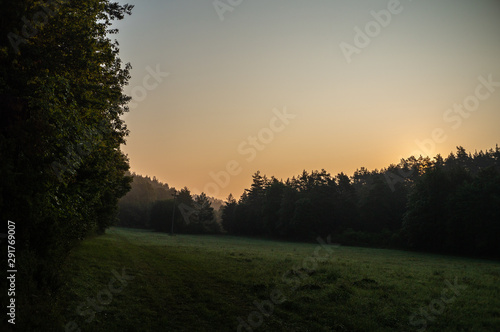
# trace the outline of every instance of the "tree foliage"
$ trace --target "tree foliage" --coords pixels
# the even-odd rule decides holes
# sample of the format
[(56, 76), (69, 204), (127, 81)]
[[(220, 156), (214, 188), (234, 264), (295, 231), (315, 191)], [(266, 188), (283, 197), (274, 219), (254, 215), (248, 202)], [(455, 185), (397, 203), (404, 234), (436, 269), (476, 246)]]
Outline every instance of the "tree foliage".
[(455, 154), (451, 153), (446, 159), (439, 155), (432, 159), (428, 157), (411, 157), (381, 170), (369, 171), (365, 168), (360, 168), (350, 177), (342, 173), (332, 176), (324, 170), (308, 172), (304, 170), (299, 176), (283, 181), (273, 178), (269, 179), (257, 171), (253, 176), (253, 184), (247, 189), (237, 203), (231, 195), (223, 207), (222, 224), (230, 234), (268, 236), (298, 240), (311, 240), (318, 236), (330, 235), (337, 241), (343, 244), (406, 248), (456, 254), (491, 256), (500, 257), (500, 196), (499, 192), (500, 164), (500, 148), (470, 155), (460, 146)]
[[(121, 19), (131, 12), (132, 6), (101, 0), (67, 1), (54, 1), (48, 2), (21, 0), (13, 2), (2, 2), (2, 19), (0, 23), (0, 99), (2, 120), (0, 124), (0, 176), (2, 180), (0, 187), (0, 211), (3, 222), (10, 220), (16, 221), (16, 248), (19, 253), (20, 270), (20, 279), (25, 285), (20, 289), (22, 301), (36, 302), (32, 296), (41, 290), (53, 288), (56, 284), (57, 269), (62, 259), (75, 242), (94, 232), (101, 232), (113, 223), (118, 199), (129, 190), (128, 161), (120, 149), (128, 133), (126, 126), (120, 116), (126, 111), (129, 98), (121, 91), (128, 81), (130, 65), (123, 65), (118, 55), (118, 43), (109, 37), (118, 31), (109, 29), (113, 20)], [(21, 310), (31, 310), (25, 302)]]
[(221, 229), (220, 225), (215, 216), (214, 210), (208, 197), (203, 193), (193, 197), (186, 186), (176, 194), (175, 199), (165, 200), (158, 200), (152, 204), (150, 220), (151, 228), (157, 231), (164, 232), (172, 232), (172, 224), (174, 233), (195, 234), (213, 234), (220, 233)]
[(140, 228), (155, 228), (151, 223), (151, 210), (154, 203), (158, 201), (171, 200), (175, 192), (175, 188), (170, 188), (168, 184), (164, 184), (157, 180), (156, 177), (151, 178), (147, 176), (132, 174), (131, 190), (123, 197), (119, 200), (118, 219), (118, 225), (123, 227)]

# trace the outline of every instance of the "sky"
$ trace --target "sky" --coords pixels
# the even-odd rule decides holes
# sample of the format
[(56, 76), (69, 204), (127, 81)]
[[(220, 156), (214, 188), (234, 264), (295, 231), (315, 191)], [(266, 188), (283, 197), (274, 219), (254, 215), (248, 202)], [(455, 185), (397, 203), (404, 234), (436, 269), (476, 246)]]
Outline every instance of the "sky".
[(115, 37), (120, 45), (120, 59), (132, 63), (131, 80), (124, 93), (131, 95), (130, 112), (123, 116), (131, 133), (122, 149), (129, 157), (131, 170), (137, 174), (153, 176), (177, 189), (187, 186), (194, 194), (204, 193), (224, 200), (230, 192), (237, 198), (249, 187), (255, 171), (284, 180), (302, 172), (324, 169), (334, 175), (341, 172), (351, 175), (357, 168), (380, 169), (413, 155), (434, 156), (438, 154), (447, 155), (461, 145), (471, 152), (493, 148), (500, 142), (500, 2), (493, 0), (372, 0), (368, 1), (334, 0), (131, 0), (133, 14), (115, 25), (120, 31)]

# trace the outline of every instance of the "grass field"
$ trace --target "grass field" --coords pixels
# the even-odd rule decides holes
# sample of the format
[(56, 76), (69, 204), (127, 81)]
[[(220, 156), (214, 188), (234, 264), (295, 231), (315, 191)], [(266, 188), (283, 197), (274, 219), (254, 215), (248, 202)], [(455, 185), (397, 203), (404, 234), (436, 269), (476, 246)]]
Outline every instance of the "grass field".
[(282, 242), (223, 236), (174, 236), (146, 231), (112, 228), (104, 235), (87, 240), (70, 253), (70, 258), (62, 268), (66, 283), (60, 290), (55, 307), (69, 331), (153, 331), (413, 331), (425, 329), (429, 331), (500, 331), (500, 264), (496, 262), (378, 249), (346, 247), (318, 243), (312, 244)]

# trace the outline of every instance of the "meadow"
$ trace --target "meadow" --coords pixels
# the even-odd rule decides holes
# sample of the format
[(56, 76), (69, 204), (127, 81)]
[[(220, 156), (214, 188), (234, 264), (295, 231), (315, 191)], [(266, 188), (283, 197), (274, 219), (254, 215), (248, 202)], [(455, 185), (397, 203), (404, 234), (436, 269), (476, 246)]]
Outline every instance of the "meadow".
[(73, 249), (68, 260), (61, 266), (64, 282), (52, 309), (59, 314), (59, 327), (64, 326), (66, 331), (383, 331), (498, 331), (500, 327), (500, 262), (391, 250), (340, 246), (328, 243), (328, 238), (319, 239), (317, 243), (299, 243), (227, 236), (207, 236), (175, 235), (115, 227), (107, 230), (105, 234), (88, 239)]

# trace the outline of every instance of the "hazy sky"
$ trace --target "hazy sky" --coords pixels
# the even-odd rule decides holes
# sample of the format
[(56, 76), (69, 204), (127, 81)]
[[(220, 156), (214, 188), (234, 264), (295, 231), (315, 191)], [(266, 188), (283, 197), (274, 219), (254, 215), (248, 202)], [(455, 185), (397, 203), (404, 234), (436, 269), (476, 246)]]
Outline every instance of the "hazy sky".
[(399, 1), (271, 0), (150, 0), (128, 2), (135, 5), (132, 16), (117, 24), (122, 60), (133, 65), (132, 78), (126, 92), (133, 97), (130, 113), (124, 116), (131, 132), (123, 151), (129, 155), (132, 172), (153, 176), (179, 189), (185, 185), (195, 193), (204, 192), (223, 199), (230, 193), (237, 197), (251, 184), (251, 176), (255, 171), (285, 179), (306, 170), (325, 169), (334, 175), (342, 171), (350, 175), (359, 167), (381, 168), (414, 154), (430, 155), (447, 154), (460, 144), (470, 151), (493, 148), (500, 140), (500, 2), (493, 0), (403, 0)]

